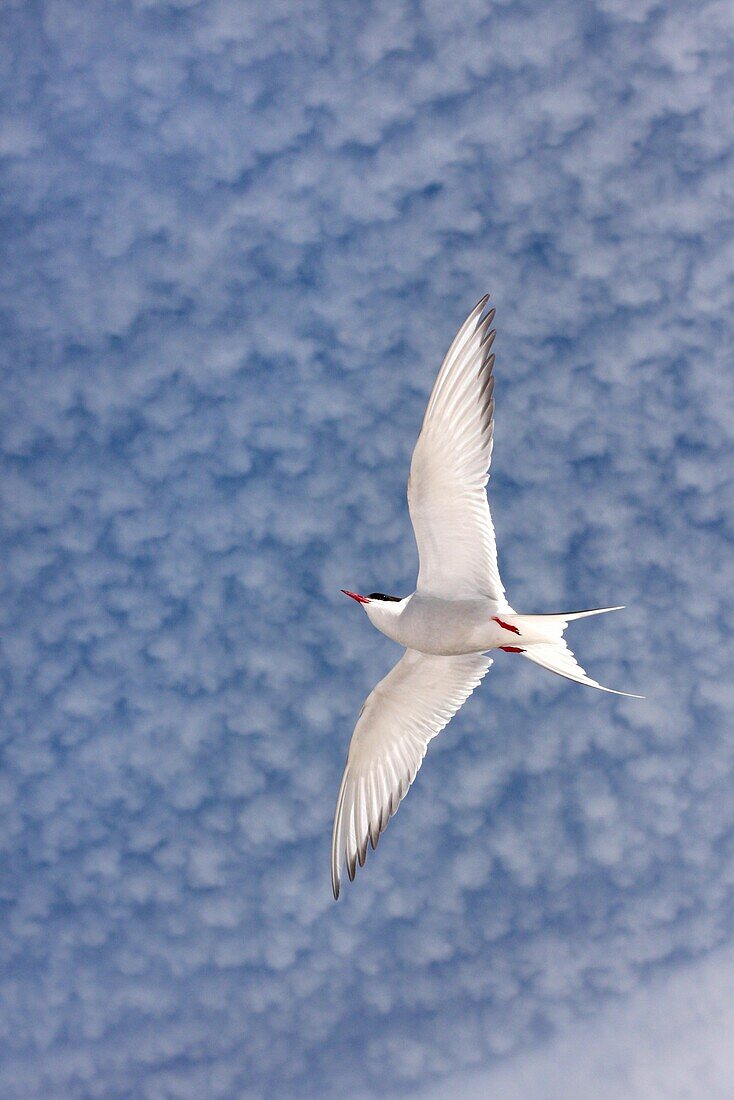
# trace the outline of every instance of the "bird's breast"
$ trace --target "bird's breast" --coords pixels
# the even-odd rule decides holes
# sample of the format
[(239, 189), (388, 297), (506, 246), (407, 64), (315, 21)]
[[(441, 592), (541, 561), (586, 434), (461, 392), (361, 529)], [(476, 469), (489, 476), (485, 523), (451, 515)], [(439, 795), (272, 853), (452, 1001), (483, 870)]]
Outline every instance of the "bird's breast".
[(415, 594), (399, 618), (378, 628), (404, 646), (432, 655), (455, 655), (486, 650), (497, 644), (494, 637), (491, 600), (449, 600)]

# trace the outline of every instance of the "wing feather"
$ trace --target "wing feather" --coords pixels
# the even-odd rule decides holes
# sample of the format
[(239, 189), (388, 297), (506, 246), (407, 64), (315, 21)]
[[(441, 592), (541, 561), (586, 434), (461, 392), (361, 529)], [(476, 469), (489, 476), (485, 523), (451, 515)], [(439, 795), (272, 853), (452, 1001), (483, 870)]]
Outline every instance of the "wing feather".
[(494, 412), (494, 354), (490, 351), (496, 334), (491, 327), (495, 311), (484, 312), (488, 299), (485, 295), (470, 313), (446, 354), (429, 399), (420, 434), (413, 454), (408, 485), (408, 502), (420, 559), (417, 591), (447, 598), (471, 598), (481, 594), (495, 601), (499, 610), (509, 610), (498, 570), (495, 535), (486, 494), (493, 442)]
[(363, 867), (369, 842), (375, 849), (380, 836), (418, 772), (430, 740), (443, 729), (486, 674), (493, 660), (483, 655), (433, 656), (407, 650), (405, 654), (383, 680), (378, 683), (364, 704), (353, 733), (348, 756), (338, 795), (332, 835), (332, 884), (335, 898), (339, 897), (342, 866), (345, 860), (350, 881), (355, 877), (357, 863)]

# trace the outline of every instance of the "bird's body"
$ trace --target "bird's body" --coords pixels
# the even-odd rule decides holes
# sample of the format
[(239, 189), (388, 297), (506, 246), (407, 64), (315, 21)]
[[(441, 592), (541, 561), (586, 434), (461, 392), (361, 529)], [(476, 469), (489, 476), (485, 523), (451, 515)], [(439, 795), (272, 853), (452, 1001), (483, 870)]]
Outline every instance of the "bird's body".
[(485, 597), (450, 599), (434, 596), (416, 591), (411, 595), (398, 601), (371, 600), (365, 609), (369, 619), (378, 630), (399, 644), (422, 653), (440, 656), (451, 656), (500, 649), (528, 653), (538, 645), (559, 644), (559, 625), (574, 619), (622, 609), (618, 607), (598, 609), (561, 615), (518, 615), (505, 604), (501, 614), (496, 601)]
[(493, 618), (498, 610), (494, 601), (484, 598), (452, 600), (416, 592), (397, 604), (374, 600), (364, 609), (375, 627), (391, 639), (406, 647), (428, 654), (445, 656), (487, 651), (498, 647), (508, 636)]
[(496, 602), (485, 597), (449, 599), (416, 592), (398, 603), (373, 600), (365, 609), (370, 620), (377, 629), (399, 644), (426, 654), (447, 656), (487, 651), (511, 644), (520, 645), (518, 638), (521, 632), (524, 644), (528, 644), (548, 639), (541, 627), (529, 625), (522, 628), (514, 621), (519, 618), (510, 611), (503, 612), (501, 621), (513, 626), (513, 631), (500, 625), (499, 609)]
[(493, 434), (493, 309), (484, 315), (487, 297), (480, 301), (459, 330), (445, 358), (433, 388), (411, 464), (407, 496), (421, 562), (415, 593), (403, 598), (376, 593), (366, 596), (342, 590), (361, 604), (375, 627), (407, 651), (366, 700), (354, 731), (338, 797), (332, 837), (332, 883), (335, 898), (339, 896), (342, 863), (345, 858), (350, 879), (354, 877), (357, 862), (364, 864), (368, 841), (373, 847), (416, 775), (430, 740), (446, 725), (493, 664), (487, 652), (498, 649), (521, 654), (531, 661), (577, 682), (609, 691), (584, 673), (562, 636), (570, 620), (620, 609), (615, 607), (552, 615), (518, 615), (507, 602), (498, 569), (494, 533), (486, 493)]

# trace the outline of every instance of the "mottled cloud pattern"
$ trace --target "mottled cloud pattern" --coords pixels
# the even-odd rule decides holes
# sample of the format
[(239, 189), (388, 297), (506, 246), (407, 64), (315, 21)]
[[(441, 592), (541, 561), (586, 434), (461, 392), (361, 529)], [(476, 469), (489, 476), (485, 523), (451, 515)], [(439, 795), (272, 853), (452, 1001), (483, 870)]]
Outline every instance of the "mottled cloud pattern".
[[(734, 377), (731, 372), (734, 16), (729, 4), (602, 0), (595, 3), (294, 2), (47, 2), (5, 4), (2, 30), (1, 511), (0, 1090), (3, 1096), (190, 1098), (422, 1095), (467, 1072), (521, 1074), (537, 1043), (580, 1033), (733, 942), (734, 749), (731, 728)], [(328, 880), (329, 823), (349, 736), (362, 699), (398, 653), (337, 590), (411, 591), (417, 565), (404, 496), (409, 459), (433, 376), (458, 323), (486, 289), (497, 307), (497, 423), (491, 497), (508, 597), (519, 610), (553, 611), (625, 602), (630, 610), (574, 628), (573, 647), (602, 683), (647, 694), (645, 703), (599, 696), (506, 655), (433, 749), (416, 785), (361, 877), (334, 906)]]

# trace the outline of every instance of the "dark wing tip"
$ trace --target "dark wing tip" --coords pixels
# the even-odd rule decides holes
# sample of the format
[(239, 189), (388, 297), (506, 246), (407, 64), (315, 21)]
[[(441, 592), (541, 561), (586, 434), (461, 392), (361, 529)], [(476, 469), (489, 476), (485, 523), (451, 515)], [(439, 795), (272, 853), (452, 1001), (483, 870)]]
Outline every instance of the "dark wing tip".
[(482, 338), (480, 346), (483, 347), (487, 353), (492, 345), (496, 336), (496, 329), (488, 329)]

